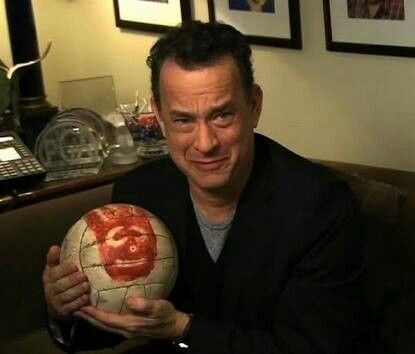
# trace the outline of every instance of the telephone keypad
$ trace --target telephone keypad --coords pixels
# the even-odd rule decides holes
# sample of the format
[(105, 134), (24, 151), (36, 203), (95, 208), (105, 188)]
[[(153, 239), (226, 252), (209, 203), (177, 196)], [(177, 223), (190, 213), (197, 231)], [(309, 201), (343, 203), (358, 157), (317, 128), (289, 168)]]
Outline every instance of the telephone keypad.
[(0, 132), (0, 152), (3, 152), (0, 156), (0, 181), (5, 183), (24, 181), (35, 178), (42, 178), (46, 173), (46, 171), (20, 139), (14, 132)]

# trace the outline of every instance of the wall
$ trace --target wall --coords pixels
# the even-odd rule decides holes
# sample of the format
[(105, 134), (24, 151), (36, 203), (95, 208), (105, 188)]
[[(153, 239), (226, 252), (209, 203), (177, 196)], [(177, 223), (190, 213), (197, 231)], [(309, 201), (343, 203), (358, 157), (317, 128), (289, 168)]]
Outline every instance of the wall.
[[(415, 58), (405, 58), (326, 52), (325, 47), (322, 1), (318, 0), (301, 1), (303, 50), (299, 51), (268, 47), (254, 46), (254, 61), (256, 78), (265, 91), (264, 111), (258, 130), (276, 139), (291, 149), (305, 156), (415, 171), (415, 91), (412, 86), (415, 81)], [(133, 101), (136, 88), (144, 95), (149, 95), (149, 78), (145, 60), (148, 50), (157, 38), (156, 34), (135, 31), (121, 30), (115, 27), (112, 0), (33, 0), (40, 47), (44, 47), (49, 37), (54, 42), (52, 51), (43, 64), (44, 80), (49, 99), (54, 105), (59, 103), (59, 81), (110, 74), (114, 76), (118, 102)], [(0, 3), (0, 57), (10, 63), (10, 53), (5, 22), (4, 5)], [(195, 17), (207, 21), (207, 3), (197, 0), (195, 6)]]

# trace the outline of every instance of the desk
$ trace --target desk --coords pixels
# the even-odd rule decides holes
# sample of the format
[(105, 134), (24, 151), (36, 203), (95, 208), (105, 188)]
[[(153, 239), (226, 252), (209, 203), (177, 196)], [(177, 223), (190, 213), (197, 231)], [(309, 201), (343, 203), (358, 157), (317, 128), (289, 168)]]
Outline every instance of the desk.
[(101, 171), (99, 174), (76, 178), (66, 179), (57, 181), (47, 182), (41, 181), (37, 183), (26, 186), (16, 188), (0, 194), (0, 213), (49, 199), (67, 195), (73, 193), (83, 191), (112, 183), (118, 177), (126, 173), (132, 169), (149, 161), (140, 159), (137, 163), (126, 165), (114, 165), (107, 159), (104, 163)]

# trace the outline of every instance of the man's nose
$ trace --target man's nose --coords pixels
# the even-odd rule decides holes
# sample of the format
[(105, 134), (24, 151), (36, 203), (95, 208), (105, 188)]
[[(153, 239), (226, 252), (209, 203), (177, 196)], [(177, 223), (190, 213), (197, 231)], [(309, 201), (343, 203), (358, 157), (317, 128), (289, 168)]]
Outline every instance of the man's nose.
[(206, 154), (214, 150), (218, 146), (219, 142), (214, 128), (212, 128), (207, 122), (203, 122), (198, 125), (195, 134), (196, 134), (194, 142), (194, 148), (201, 153)]

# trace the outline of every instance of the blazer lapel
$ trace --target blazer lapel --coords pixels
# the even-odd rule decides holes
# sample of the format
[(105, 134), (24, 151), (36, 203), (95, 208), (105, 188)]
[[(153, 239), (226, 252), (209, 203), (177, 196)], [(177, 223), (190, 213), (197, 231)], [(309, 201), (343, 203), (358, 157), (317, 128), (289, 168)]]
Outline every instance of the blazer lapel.
[(242, 194), (229, 236), (221, 256), (224, 267), (224, 287), (223, 291), (224, 305), (223, 312), (228, 319), (235, 318), (238, 311), (239, 303), (242, 299), (241, 291), (255, 292), (255, 284), (252, 284), (252, 279), (261, 274), (261, 269), (266, 265), (263, 261), (268, 258), (266, 255), (274, 249), (275, 239), (275, 226), (270, 223), (271, 214), (270, 207), (276, 176), (269, 152), (266, 145), (256, 143), (256, 155), (252, 173), (247, 185)]
[(165, 203), (165, 207), (169, 209), (166, 213), (168, 219), (168, 223), (172, 229), (173, 234), (175, 239), (178, 252), (180, 256), (184, 255), (186, 251), (186, 247), (188, 234), (188, 227), (189, 209), (191, 204), (188, 185), (185, 179), (180, 185), (180, 187), (175, 189), (174, 191), (170, 191), (168, 198), (173, 201), (170, 203)]
[(189, 213), (190, 200), (188, 183), (186, 178), (173, 162), (169, 159), (166, 163), (165, 167), (158, 172), (163, 175), (167, 175), (169, 179), (169, 183), (163, 183), (156, 188), (150, 195), (148, 199), (148, 203), (157, 216), (160, 216), (172, 233), (180, 256), (184, 254), (185, 245), (186, 245), (187, 228)]

